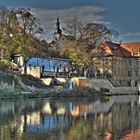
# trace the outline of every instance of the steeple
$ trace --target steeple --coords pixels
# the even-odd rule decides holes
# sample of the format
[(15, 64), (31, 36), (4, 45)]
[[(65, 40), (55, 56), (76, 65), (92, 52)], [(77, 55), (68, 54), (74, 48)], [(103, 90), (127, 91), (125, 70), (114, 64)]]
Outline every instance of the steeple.
[(57, 15), (57, 20), (56, 25), (57, 33), (61, 34), (62, 32), (60, 28), (60, 24), (59, 17)]
[(56, 27), (56, 31), (53, 36), (53, 40), (56, 42), (59, 40), (62, 35), (62, 32), (60, 28), (60, 24), (59, 17), (57, 15)]

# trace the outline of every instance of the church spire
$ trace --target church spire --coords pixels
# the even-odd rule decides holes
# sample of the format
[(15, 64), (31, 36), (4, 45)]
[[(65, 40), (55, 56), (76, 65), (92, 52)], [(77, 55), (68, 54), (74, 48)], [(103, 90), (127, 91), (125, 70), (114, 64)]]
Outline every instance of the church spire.
[(57, 32), (61, 34), (62, 32), (60, 28), (60, 23), (58, 15), (57, 18), (57, 23), (56, 21)]

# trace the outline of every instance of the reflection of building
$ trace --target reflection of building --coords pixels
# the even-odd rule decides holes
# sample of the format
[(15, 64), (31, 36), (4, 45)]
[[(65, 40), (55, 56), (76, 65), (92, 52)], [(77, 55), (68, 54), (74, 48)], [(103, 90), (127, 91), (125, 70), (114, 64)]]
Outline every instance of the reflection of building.
[[(97, 113), (93, 123), (94, 129), (94, 131), (100, 132), (102, 130), (108, 130), (112, 132), (114, 132), (114, 134), (113, 138), (115, 139), (119, 139), (120, 138), (119, 134), (120, 134), (124, 136), (126, 135), (126, 132), (131, 131), (132, 131), (136, 128), (139, 127), (139, 104), (136, 102), (121, 102), (119, 103), (115, 103), (112, 107), (109, 112), (103, 113)], [(115, 134), (116, 131), (118, 134)]]
[[(99, 99), (97, 100), (77, 100), (68, 101), (70, 100), (65, 101), (51, 100), (35, 100), (35, 102), (31, 102), (31, 100), (21, 102), (14, 101), (9, 105), (10, 102), (7, 102), (9, 109), (1, 111), (0, 118), (1, 122), (0, 127), (0, 138), (3, 140), (7, 140), (11, 138), (20, 139), (26, 138), (30, 136), (34, 139), (52, 139), (52, 135), (54, 140), (61, 139), (82, 139), (87, 140), (88, 138), (97, 140), (100, 139), (110, 138), (114, 140), (118, 140), (118, 139), (130, 136), (134, 139), (139, 137), (140, 132), (139, 127), (140, 114), (139, 112), (140, 106), (138, 96), (114, 96), (109, 100), (103, 101)], [(1, 110), (5, 105), (5, 101), (1, 101)], [(5, 121), (2, 121), (2, 118), (7, 116), (9, 119)], [(73, 118), (71, 112), (75, 113), (74, 120)], [(41, 112), (44, 108), (46, 112)], [(9, 106), (13, 105), (13, 109)], [(52, 114), (47, 114), (52, 111)], [(10, 117), (10, 115), (13, 111), (13, 113)], [(3, 114), (7, 114), (6, 116)]]
[(32, 112), (32, 113), (27, 115), (27, 124), (30, 125), (39, 125), (40, 123), (40, 112)]
[(52, 109), (49, 102), (47, 102), (43, 107), (42, 112), (43, 114), (47, 114), (51, 115), (52, 113)]
[(35, 125), (39, 125), (40, 123), (40, 112), (33, 112), (29, 114), (28, 113), (25, 117), (25, 115), (21, 115), (20, 119), (20, 123), (18, 124), (19, 126), (19, 130), (18, 131), (22, 134), (23, 133), (25, 128), (23, 127), (28, 127), (25, 125), (30, 125), (28, 126)]
[(121, 140), (139, 140), (140, 138), (140, 128), (137, 129), (126, 131), (123, 132), (120, 137)]

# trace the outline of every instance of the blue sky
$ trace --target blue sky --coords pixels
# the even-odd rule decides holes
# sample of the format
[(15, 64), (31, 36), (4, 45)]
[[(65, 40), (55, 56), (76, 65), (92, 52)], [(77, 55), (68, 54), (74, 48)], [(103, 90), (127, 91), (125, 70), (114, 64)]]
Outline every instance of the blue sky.
[(49, 39), (51, 38), (53, 33), (55, 30), (55, 25), (57, 13), (59, 13), (59, 14), (61, 21), (61, 26), (64, 26), (63, 25), (67, 19), (72, 17), (73, 16), (78, 16), (80, 20), (86, 23), (87, 22), (96, 22), (103, 23), (110, 28), (112, 28), (118, 31), (120, 35), (119, 41), (120, 40), (124, 42), (129, 41), (140, 41), (140, 7), (139, 9), (140, 4), (140, 0), (0, 0), (0, 5), (4, 5), (10, 7), (24, 7), (31, 8), (34, 13), (38, 17), (40, 18), (43, 24), (43, 25), (46, 29), (47, 35)]

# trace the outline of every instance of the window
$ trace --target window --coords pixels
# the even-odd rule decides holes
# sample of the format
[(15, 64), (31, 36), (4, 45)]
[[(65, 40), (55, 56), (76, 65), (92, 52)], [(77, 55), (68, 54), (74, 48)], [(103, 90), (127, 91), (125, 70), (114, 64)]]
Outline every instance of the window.
[(128, 64), (129, 63), (130, 66), (132, 64), (132, 62), (129, 58)]
[(130, 77), (131, 76), (131, 72), (129, 70), (128, 72), (128, 76)]
[(135, 76), (138, 76), (138, 71), (135, 71)]

